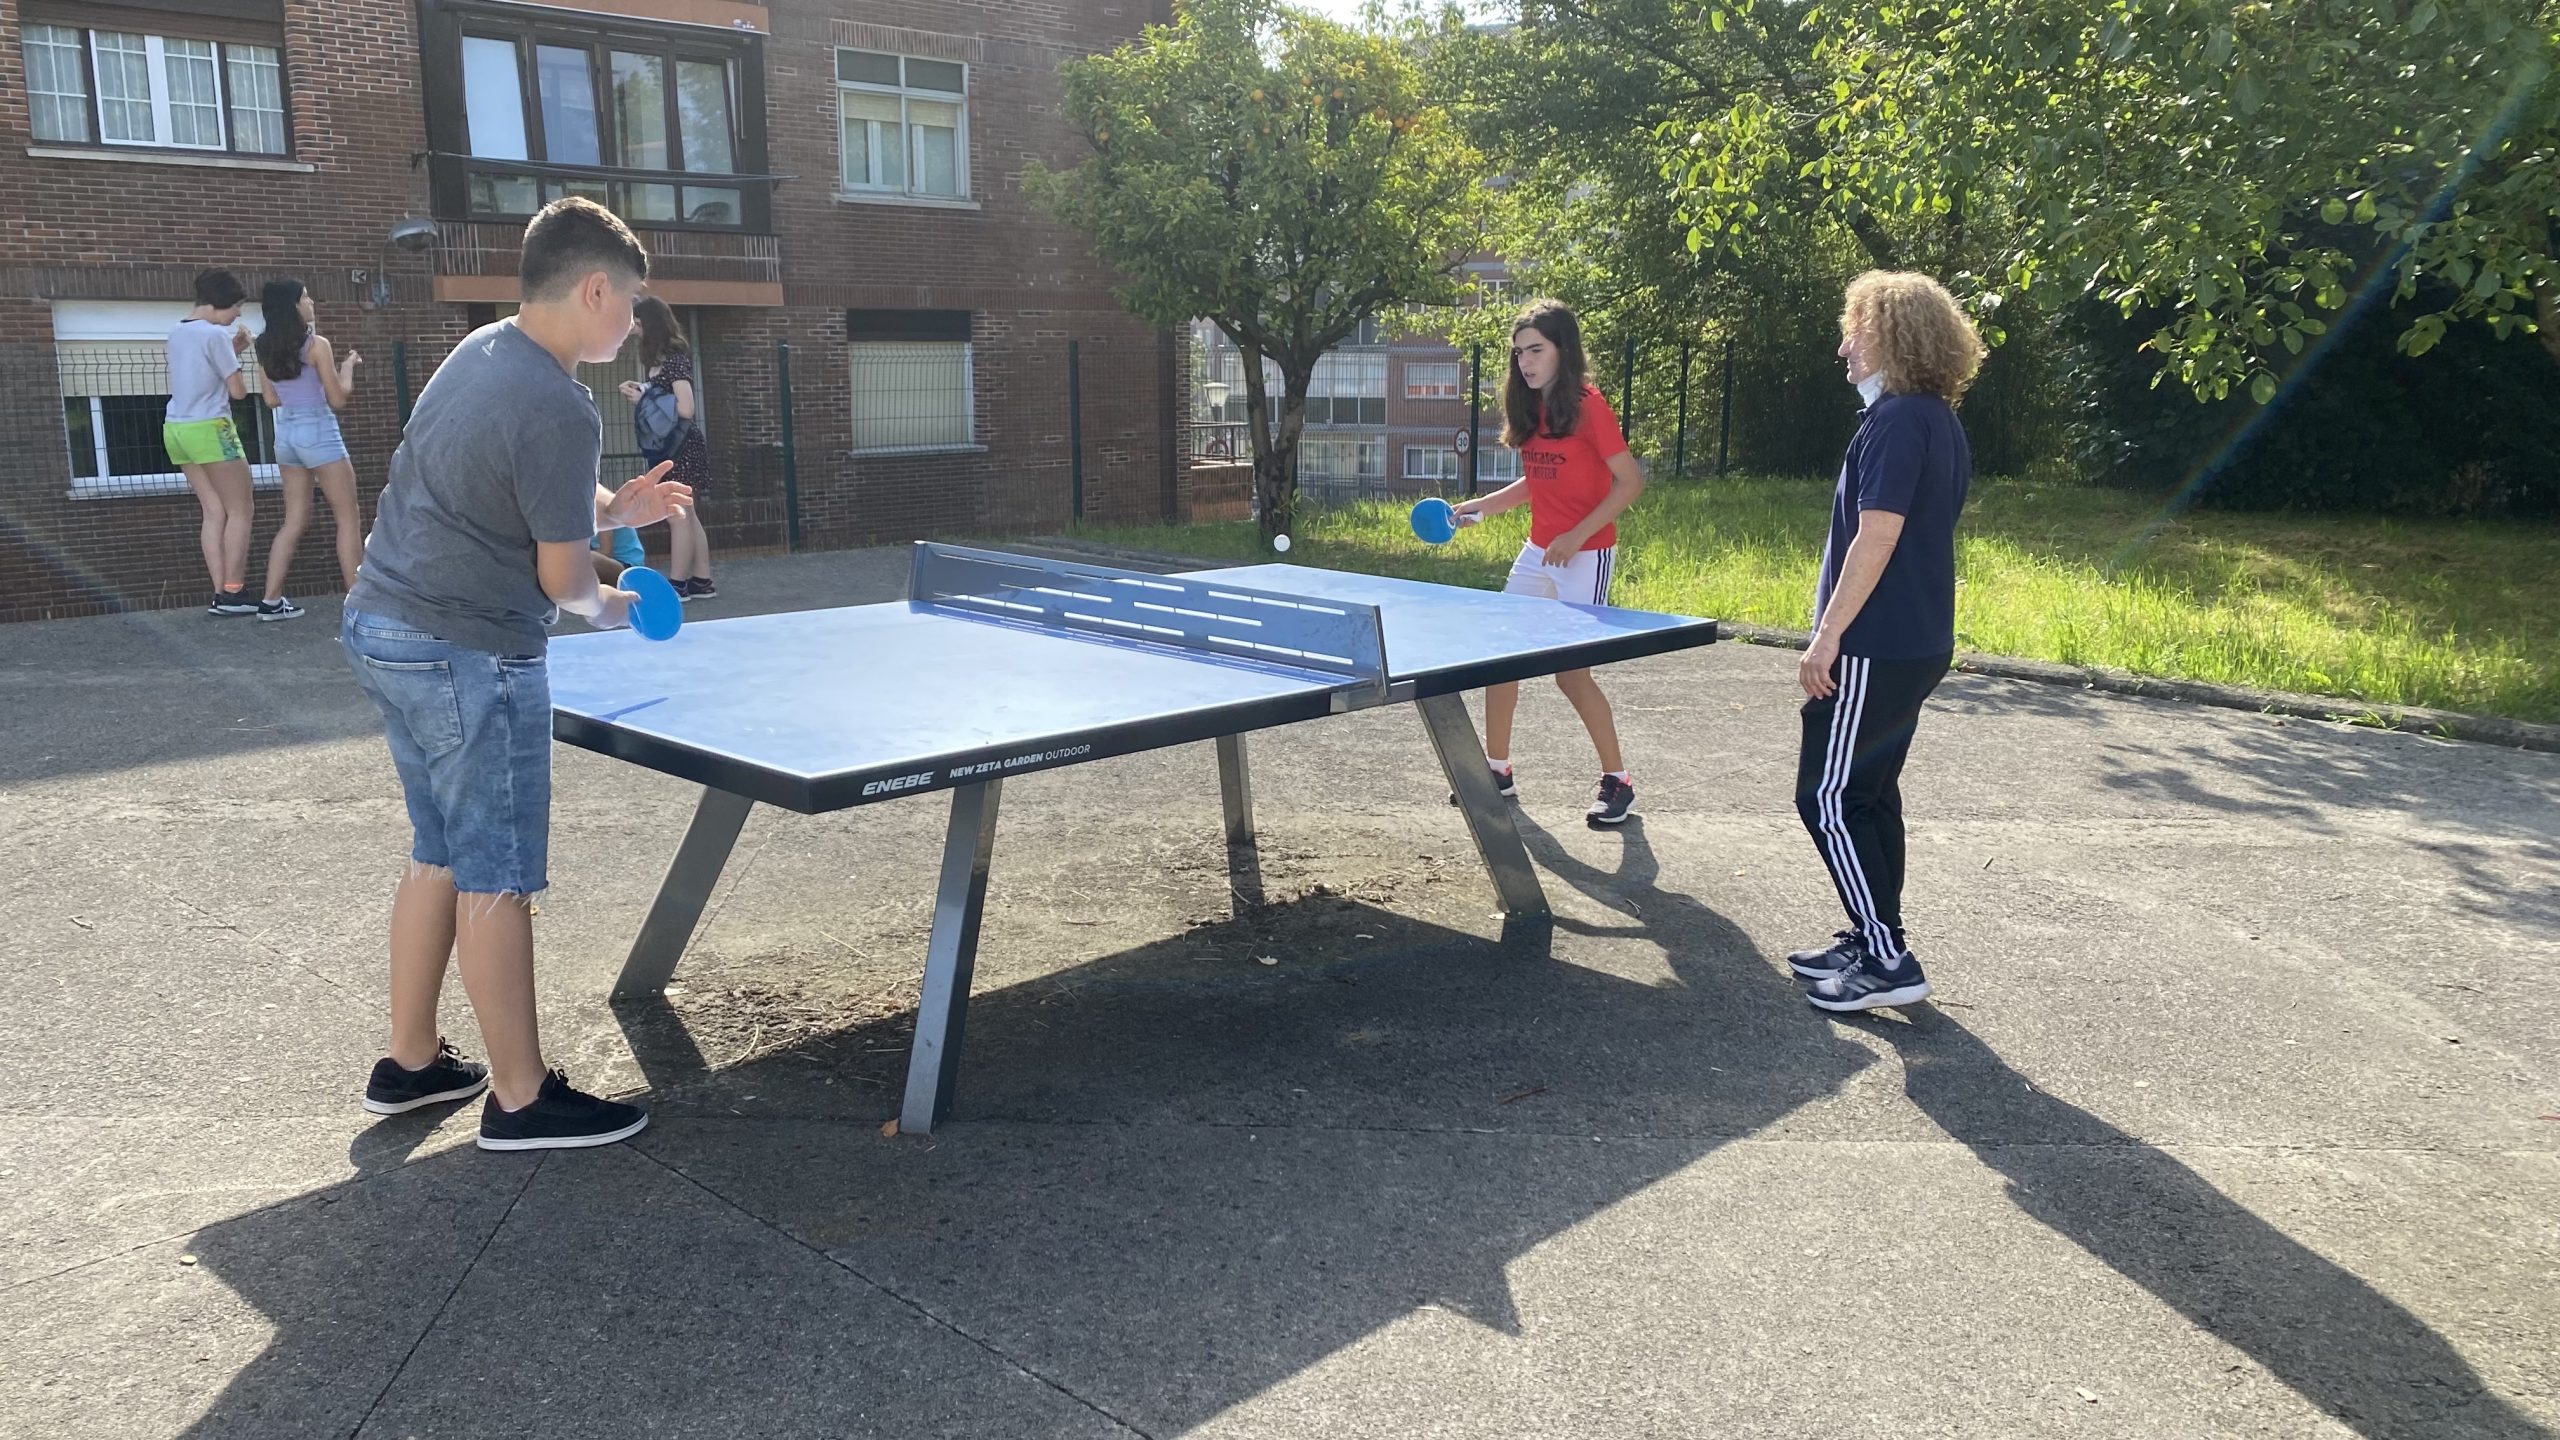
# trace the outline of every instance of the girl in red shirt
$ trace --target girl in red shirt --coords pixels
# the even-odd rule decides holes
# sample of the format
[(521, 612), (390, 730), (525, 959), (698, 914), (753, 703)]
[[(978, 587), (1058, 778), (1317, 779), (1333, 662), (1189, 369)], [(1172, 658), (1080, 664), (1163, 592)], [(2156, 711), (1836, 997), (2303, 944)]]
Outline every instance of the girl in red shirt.
[[(1494, 493), (1453, 506), (1462, 525), (1527, 504), (1532, 508), (1531, 532), (1505, 584), (1505, 592), (1591, 605), (1608, 604), (1617, 540), (1615, 521), (1643, 490), (1644, 478), (1607, 401), (1590, 381), (1578, 317), (1561, 301), (1532, 301), (1514, 322), (1502, 442), (1520, 450), (1523, 478)], [(1621, 752), (1611, 707), (1588, 669), (1561, 673), (1554, 678), (1586, 726), (1604, 772), (1586, 818), (1594, 825), (1617, 825), (1633, 812), (1634, 789)], [(1509, 751), (1520, 686), (1514, 681), (1487, 688), (1485, 738), (1489, 764), (1502, 795), (1517, 795)]]

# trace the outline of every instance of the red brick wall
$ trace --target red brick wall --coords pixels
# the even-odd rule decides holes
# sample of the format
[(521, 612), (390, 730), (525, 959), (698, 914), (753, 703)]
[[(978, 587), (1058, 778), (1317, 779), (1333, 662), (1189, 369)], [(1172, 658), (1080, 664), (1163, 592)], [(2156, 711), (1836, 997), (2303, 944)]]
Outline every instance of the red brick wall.
[[(797, 177), (775, 194), (787, 302), (782, 308), (705, 311), (705, 386), (715, 451), (740, 446), (738, 488), (778, 487), (781, 424), (771, 361), (775, 341), (791, 342), (803, 543), (841, 545), (962, 531), (1021, 533), (1058, 528), (1072, 513), (1066, 349), (1079, 346), (1085, 514), (1113, 521), (1160, 517), (1176, 502), (1172, 448), (1178, 389), (1171, 340), (1126, 316), (1079, 237), (1031, 207), (1019, 184), (1028, 158), (1072, 165), (1084, 143), (1060, 117), (1059, 61), (1120, 43), (1168, 14), (1165, 0), (1070, 0), (1050, 5), (791, 0), (773, 7), (766, 57), (772, 171)], [(433, 255), (392, 251), (384, 239), (398, 218), (431, 213), (425, 173), (410, 157), (426, 149), (413, 0), (285, 0), (284, 56), (294, 156), (310, 174), (29, 155), (19, 0), (0, 0), (0, 188), (24, 214), (29, 243), (0, 256), (0, 441), (15, 463), (0, 470), (0, 621), (196, 603), (205, 591), (194, 500), (184, 495), (72, 500), (52, 350), (50, 300), (186, 297), (196, 270), (226, 266), (250, 283), (289, 274), (311, 285), (326, 335), (365, 354), (357, 395), (343, 415), (368, 515), (398, 437), (393, 345), (406, 341), (411, 394), (468, 327), (464, 307), (433, 303)], [(977, 210), (940, 210), (839, 202), (833, 50), (839, 43), (962, 59), (970, 63), (970, 174)], [(847, 308), (965, 309), (972, 312), (976, 451), (931, 457), (851, 454)], [(716, 492), (705, 511), (720, 544), (778, 541), (778, 502), (730, 510)], [(324, 515), (305, 538), (288, 589), (302, 595), (337, 587)], [(281, 502), (260, 490), (248, 578), (258, 585)]]
[[(188, 495), (70, 500), (67, 450), (53, 370), (51, 299), (185, 299), (198, 269), (230, 267), (255, 289), (268, 276), (302, 277), (314, 292), (324, 334), (364, 355), (357, 396), (343, 416), (366, 502), (378, 490), (398, 428), (392, 381), (393, 340), (407, 339), (414, 386), (459, 333), (460, 312), (430, 304), (429, 260), (389, 250), (384, 236), (401, 215), (424, 213), (425, 187), (407, 157), (423, 147), (410, 0), (285, 0), (284, 53), (294, 160), (315, 167), (307, 174), (122, 161), (30, 158), (19, 0), (0, 0), (0, 189), (26, 217), (29, 241), (0, 272), (0, 445), (13, 460), (0, 474), (0, 621), (199, 602), (208, 587), (197, 545), (197, 506)], [(305, 538), (289, 586), (299, 594), (337, 588), (324, 517)], [(266, 544), (282, 511), (275, 491), (259, 491), (250, 583), (263, 579)], [(373, 275), (391, 280), (391, 303), (374, 306)]]

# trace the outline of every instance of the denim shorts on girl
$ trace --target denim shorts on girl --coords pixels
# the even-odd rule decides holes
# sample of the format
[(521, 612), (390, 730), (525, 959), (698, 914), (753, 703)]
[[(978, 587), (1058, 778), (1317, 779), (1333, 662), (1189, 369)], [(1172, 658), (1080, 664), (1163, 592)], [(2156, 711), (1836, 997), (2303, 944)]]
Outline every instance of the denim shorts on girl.
[(465, 893), (531, 895), (546, 888), (548, 826), (552, 781), (552, 706), (544, 657), (509, 657), (455, 645), (403, 623), (349, 608), (342, 618), (341, 639), (359, 684), (380, 712), (414, 832), (412, 858), (417, 864), (450, 868), (456, 889)]
[(275, 417), (274, 460), (280, 465), (315, 468), (349, 458), (349, 452), (335, 412), (324, 405), (313, 407), (287, 407), (279, 410)]

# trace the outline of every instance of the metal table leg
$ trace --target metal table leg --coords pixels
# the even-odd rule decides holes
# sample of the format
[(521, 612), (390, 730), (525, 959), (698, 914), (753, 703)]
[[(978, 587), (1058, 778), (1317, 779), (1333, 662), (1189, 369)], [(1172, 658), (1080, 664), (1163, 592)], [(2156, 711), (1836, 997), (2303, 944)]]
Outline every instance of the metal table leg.
[(1238, 907), (1257, 908), (1264, 900), (1252, 806), (1252, 795), (1247, 738), (1240, 734), (1221, 737), (1216, 741), (1231, 893)]
[(899, 1124), (901, 1133), (928, 1134), (948, 1112), (956, 1091), (965, 1016), (982, 917), (1001, 786), (999, 779), (963, 786), (954, 791), (910, 1063)]
[(707, 787), (648, 915), (616, 981), (613, 994), (619, 997), (659, 993), (671, 977), (694, 931), (754, 802), (746, 797)]
[(1550, 909), (1506, 803), (1496, 789), (1476, 730), (1459, 694), (1423, 698), (1417, 704), (1475, 843), (1491, 877), (1506, 916), (1543, 917)]

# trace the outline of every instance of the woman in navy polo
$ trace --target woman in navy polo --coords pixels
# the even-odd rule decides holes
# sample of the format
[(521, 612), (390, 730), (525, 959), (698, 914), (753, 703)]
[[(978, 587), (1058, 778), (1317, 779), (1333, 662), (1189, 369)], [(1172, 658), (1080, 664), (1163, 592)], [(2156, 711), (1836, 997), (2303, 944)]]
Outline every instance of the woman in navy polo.
[(1793, 953), (1790, 966), (1809, 981), (1808, 1000), (1827, 1011), (1855, 1011), (1913, 1003), (1931, 992), (1903, 931), (1904, 834), (1899, 779), (1922, 706), (1951, 664), (1954, 649), (1955, 531), (1972, 473), (1969, 446), (1955, 409), (1987, 353), (1961, 307), (1940, 283), (1917, 273), (1877, 271), (1861, 275), (1847, 288), (1838, 352), (1866, 404), (1839, 478), (1817, 598), (1815, 633), (1798, 669), (1805, 694), (1796, 804), (1838, 892), (1850, 923), (1828, 947)]

